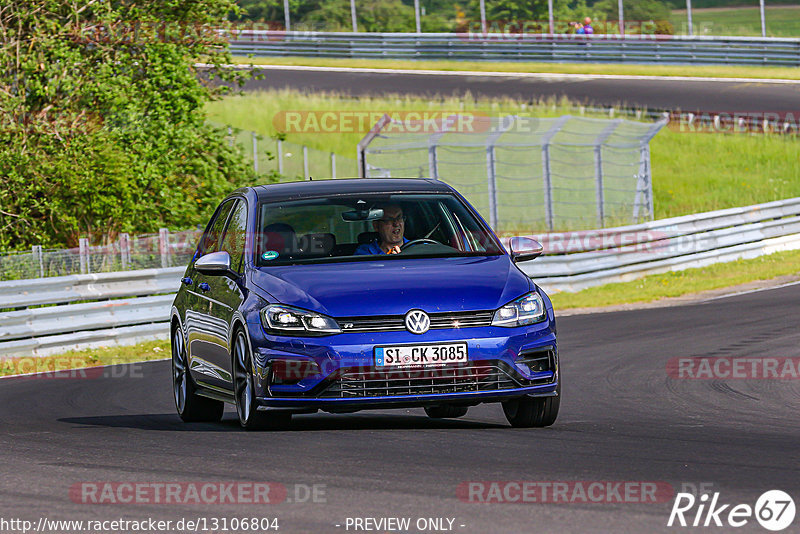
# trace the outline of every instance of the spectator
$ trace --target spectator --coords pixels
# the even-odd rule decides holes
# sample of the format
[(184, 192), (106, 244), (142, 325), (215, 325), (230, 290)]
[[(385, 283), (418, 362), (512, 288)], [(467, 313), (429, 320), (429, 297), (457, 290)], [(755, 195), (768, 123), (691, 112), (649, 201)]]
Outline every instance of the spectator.
[(594, 30), (591, 24), (591, 18), (587, 16), (584, 20), (584, 23), (582, 29), (584, 34), (589, 35), (593, 34)]

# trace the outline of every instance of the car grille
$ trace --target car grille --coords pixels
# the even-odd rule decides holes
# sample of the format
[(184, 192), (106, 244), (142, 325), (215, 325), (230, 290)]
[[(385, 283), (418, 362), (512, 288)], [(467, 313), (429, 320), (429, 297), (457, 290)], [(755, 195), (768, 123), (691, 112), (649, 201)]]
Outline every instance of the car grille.
[[(336, 319), (344, 332), (351, 332), (355, 333), (368, 332), (397, 331), (405, 330), (405, 316), (401, 315), (386, 316), (347, 317)], [(430, 313), (430, 329), (446, 329), (490, 326), (494, 315), (494, 311), (468, 311), (470, 312)]]
[(325, 398), (348, 398), (455, 393), (503, 390), (550, 382), (552, 378), (531, 381), (515, 376), (513, 372), (508, 372), (496, 361), (473, 362), (468, 365), (435, 368), (392, 370), (343, 370), (318, 396)]

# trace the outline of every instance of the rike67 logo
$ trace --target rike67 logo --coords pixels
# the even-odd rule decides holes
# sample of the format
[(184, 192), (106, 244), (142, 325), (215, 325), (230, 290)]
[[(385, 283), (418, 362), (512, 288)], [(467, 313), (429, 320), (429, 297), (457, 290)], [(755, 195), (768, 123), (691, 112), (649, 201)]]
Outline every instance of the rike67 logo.
[(796, 510), (794, 501), (788, 494), (780, 490), (771, 490), (762, 494), (757, 500), (754, 507), (747, 504), (736, 504), (724, 503), (720, 501), (720, 493), (716, 492), (710, 497), (706, 492), (698, 497), (690, 493), (678, 493), (671, 511), (667, 526), (700, 527), (707, 527), (711, 526), (739, 528), (745, 526), (754, 518), (763, 528), (773, 531), (782, 531), (791, 525), (795, 517)]

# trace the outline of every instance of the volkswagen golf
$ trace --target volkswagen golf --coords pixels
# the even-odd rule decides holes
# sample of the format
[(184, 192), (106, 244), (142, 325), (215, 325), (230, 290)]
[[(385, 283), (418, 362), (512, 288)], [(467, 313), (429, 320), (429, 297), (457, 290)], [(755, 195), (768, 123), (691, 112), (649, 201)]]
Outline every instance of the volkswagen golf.
[(441, 181), (418, 179), (353, 179), (284, 183), (238, 189), (221, 202), (208, 224), (185, 273), (171, 311), (171, 335), (173, 394), (178, 415), (185, 421), (219, 421), (226, 402), (235, 405), (240, 423), (246, 429), (286, 427), (293, 414), (318, 412), (345, 413), (368, 409), (421, 407), (432, 418), (458, 418), (479, 403), (499, 402), (511, 426), (536, 427), (552, 425), (558, 415), (561, 388), (554, 313), (549, 297), (515, 265), (536, 258), (543, 250), (537, 241), (522, 237), (511, 238), (505, 247), (474, 208), (456, 190)]

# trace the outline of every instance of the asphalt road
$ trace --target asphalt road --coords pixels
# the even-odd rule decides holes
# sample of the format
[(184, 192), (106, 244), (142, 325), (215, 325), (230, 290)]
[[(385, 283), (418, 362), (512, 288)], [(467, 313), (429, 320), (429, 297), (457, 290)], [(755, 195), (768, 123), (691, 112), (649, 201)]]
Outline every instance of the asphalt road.
[[(171, 399), (169, 361), (116, 367), (112, 376), (82, 379), (0, 379), (0, 451), (0, 499), (3, 518), (109, 520), (117, 518), (278, 517), (281, 532), (344, 533), (347, 517), (387, 517), (454, 518), (453, 531), (466, 533), (591, 532), (647, 532), (676, 530), (665, 527), (673, 500), (655, 503), (474, 504), (458, 499), (455, 490), (464, 481), (654, 481), (668, 484), (676, 492), (686, 483), (720, 492), (720, 502), (753, 504), (766, 489), (784, 489), (800, 503), (800, 428), (797, 423), (800, 380), (676, 380), (667, 376), (666, 365), (671, 358), (709, 356), (800, 357), (799, 285), (685, 306), (560, 318), (559, 330), (564, 386), (561, 414), (553, 428), (524, 430), (508, 427), (498, 404), (472, 408), (464, 419), (448, 421), (431, 421), (418, 409), (335, 415), (320, 414), (295, 417), (292, 428), (279, 432), (251, 433), (241, 431), (231, 410), (220, 424), (183, 424), (175, 414)], [(315, 502), (286, 502), (266, 505), (84, 504), (71, 500), (69, 491), (76, 483), (101, 482), (277, 482), (287, 487), (290, 501), (304, 496), (303, 485), (325, 485)], [(738, 532), (766, 532), (752, 520)]]
[(319, 70), (296, 68), (271, 67), (262, 71), (265, 79), (249, 81), (244, 89), (249, 90), (289, 88), (309, 92), (327, 91), (356, 96), (390, 94), (405, 94), (429, 97), (457, 95), (462, 96), (468, 92), (473, 96), (506, 97), (529, 101), (552, 97), (565, 97), (588, 105), (644, 107), (655, 109), (735, 113), (746, 112), (795, 113), (795, 119), (800, 115), (800, 83), (770, 83), (763, 81), (737, 81), (670, 79), (661, 78), (649, 79), (612, 78), (596, 79), (584, 76), (552, 75), (547, 77), (421, 74), (372, 71)]

